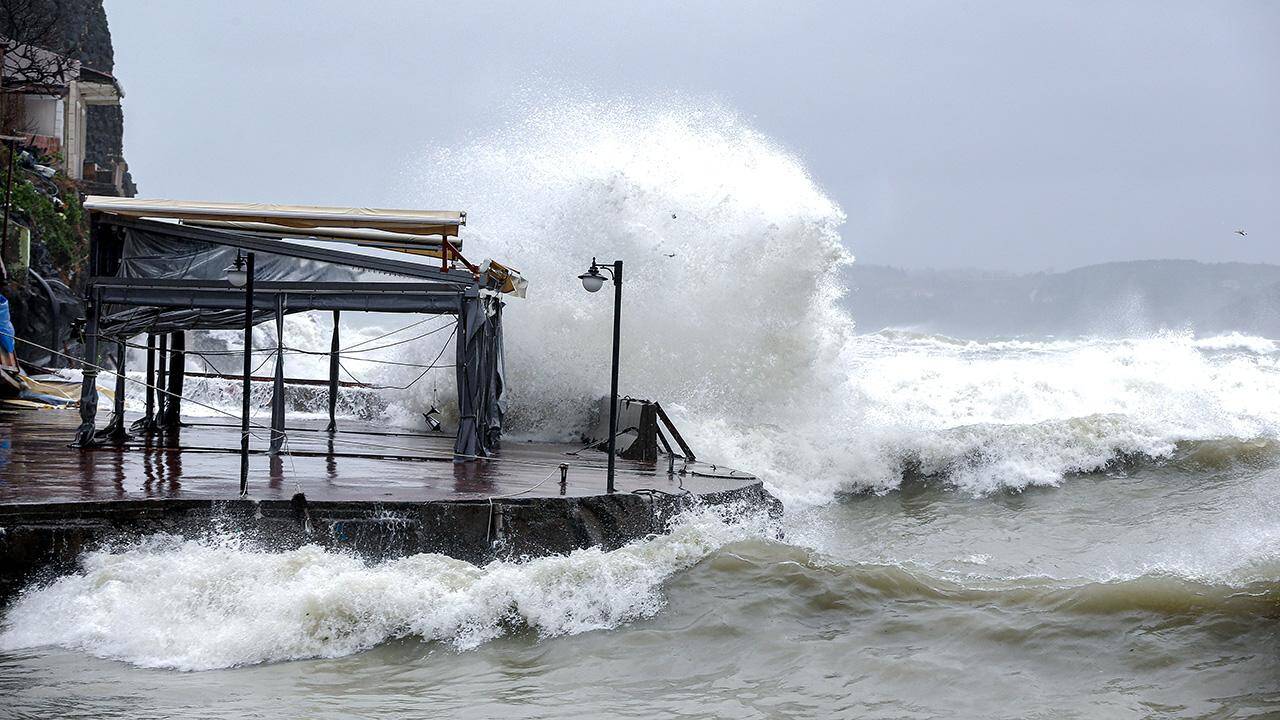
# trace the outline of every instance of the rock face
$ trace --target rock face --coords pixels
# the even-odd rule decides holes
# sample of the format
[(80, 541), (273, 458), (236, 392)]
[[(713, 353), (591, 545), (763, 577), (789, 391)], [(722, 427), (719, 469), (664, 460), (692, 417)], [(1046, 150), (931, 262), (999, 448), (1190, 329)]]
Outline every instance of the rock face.
[[(10, 303), (17, 336), (74, 356), (80, 352), (73, 328), (83, 315), (75, 264), (57, 259), (48, 251), (39, 221), (28, 208), (16, 207), (12, 221), (32, 229), (30, 273), (3, 290)], [(0, 35), (44, 47), (81, 62), (83, 68), (114, 75), (114, 49), (103, 0), (0, 0)], [(87, 110), (85, 161), (110, 168), (123, 158), (124, 116), (120, 106), (92, 105)], [(26, 363), (43, 367), (68, 366), (68, 359), (20, 342), (17, 355)], [(137, 191), (127, 169), (122, 183), (126, 196)], [(63, 196), (75, 191), (76, 185), (60, 174)], [(16, 183), (31, 177), (29, 168), (14, 178)], [(46, 192), (50, 183), (36, 183), (37, 192)], [(51, 27), (46, 24), (50, 18), (56, 20)]]

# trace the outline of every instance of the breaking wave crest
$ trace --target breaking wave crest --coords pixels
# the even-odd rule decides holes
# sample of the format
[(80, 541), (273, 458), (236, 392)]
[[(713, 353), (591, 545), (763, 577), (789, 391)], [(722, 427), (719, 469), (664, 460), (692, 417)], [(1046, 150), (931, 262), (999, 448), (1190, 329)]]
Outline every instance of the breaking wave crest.
[[(467, 249), (517, 264), (531, 281), (529, 299), (508, 302), (506, 331), (509, 399), (508, 432), (517, 438), (578, 440), (607, 386), (612, 303), (601, 295), (586, 295), (574, 278), (591, 259), (624, 258), (622, 393), (661, 400), (701, 455), (757, 474), (788, 505), (822, 504), (846, 492), (892, 492), (905, 480), (925, 478), (977, 495), (1055, 485), (1074, 474), (1113, 470), (1137, 463), (1178, 461), (1183, 455), (1245, 461), (1267, 454), (1280, 426), (1280, 353), (1272, 340), (1235, 333), (1207, 338), (1176, 332), (1128, 338), (966, 340), (901, 331), (855, 334), (856, 307), (844, 307), (842, 267), (853, 260), (839, 231), (845, 216), (795, 157), (730, 110), (705, 103), (578, 100), (528, 108), (503, 129), (428, 155), (409, 168), (407, 205), (468, 209)], [(408, 390), (344, 390), (340, 411), (361, 418), (421, 426), (421, 411), (434, 404), (451, 420), (453, 379), (446, 368), (411, 384), (419, 369), (343, 361), (362, 380)], [(328, 346), (327, 319), (289, 317), (290, 344), (323, 351)], [(190, 385), (199, 398), (237, 414), (239, 389), (227, 381), (199, 380)], [(410, 363), (435, 356), (448, 332), (392, 348), (377, 356)], [(375, 337), (404, 320), (384, 318), (344, 330), (346, 345)], [(296, 387), (290, 398), (295, 415), (323, 411), (323, 391)], [(326, 377), (325, 358), (287, 356), (289, 375)], [(254, 405), (264, 414), (270, 389), (263, 383)], [(263, 325), (257, 345), (273, 347), (272, 328)]]
[(727, 543), (774, 534), (773, 522), (763, 515), (707, 509), (684, 514), (669, 532), (610, 552), (590, 548), (567, 555), (516, 561), (494, 561), (482, 567), (436, 554), (423, 554), (375, 563), (313, 546), (282, 552), (254, 547), (239, 536), (221, 535), (198, 540), (156, 535), (129, 546), (87, 553), (82, 559), (82, 571), (25, 591), (9, 610), (0, 640), (1, 649), (57, 645), (148, 667), (200, 670), (303, 658), (345, 656), (396, 638), (412, 637), (468, 649), (505, 634), (526, 629), (546, 638), (609, 628), (657, 613), (663, 605), (662, 583), (674, 573), (690, 567)]
[(798, 613), (841, 611), (857, 615), (889, 602), (1049, 611), (1069, 625), (1071, 615), (1145, 613), (1161, 618), (1213, 616), (1247, 622), (1279, 618), (1280, 586), (1270, 580), (1191, 577), (1160, 569), (1128, 576), (1098, 579), (984, 578), (913, 565), (840, 562), (814, 551), (770, 540), (774, 529), (764, 516), (736, 517), (733, 522), (705, 510), (683, 517), (670, 535), (653, 537), (611, 552), (580, 550), (567, 556), (491, 563), (480, 567), (438, 555), (420, 555), (374, 563), (312, 546), (279, 553), (246, 546), (239, 537), (220, 536), (197, 541), (158, 535), (124, 548), (86, 554), (81, 572), (26, 591), (9, 611), (0, 647), (9, 650), (53, 644), (145, 667), (202, 670), (304, 658), (345, 656), (397, 638), (439, 642), (464, 652), (504, 635), (529, 632), (544, 638), (610, 629), (652, 616), (664, 608), (666, 589), (675, 574), (684, 572), (683, 582), (737, 589), (795, 605)]

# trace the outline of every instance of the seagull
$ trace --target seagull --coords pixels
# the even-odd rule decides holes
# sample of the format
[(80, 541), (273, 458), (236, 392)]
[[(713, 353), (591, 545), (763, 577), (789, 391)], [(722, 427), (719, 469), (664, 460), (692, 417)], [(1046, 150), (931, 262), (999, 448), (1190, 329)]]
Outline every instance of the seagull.
[(664, 256), (670, 258), (672, 258), (676, 256), (676, 253), (670, 253), (668, 254), (664, 253)]
[(1238, 229), (1233, 232), (1243, 237), (1247, 235), (1246, 231), (1242, 229)]

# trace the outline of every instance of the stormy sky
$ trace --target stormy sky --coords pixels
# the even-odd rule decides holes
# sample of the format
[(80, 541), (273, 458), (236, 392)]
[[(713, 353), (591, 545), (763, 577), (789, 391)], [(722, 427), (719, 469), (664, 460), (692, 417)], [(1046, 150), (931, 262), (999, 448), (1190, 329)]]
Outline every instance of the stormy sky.
[(971, 267), (1012, 270), (1064, 269), (1109, 260), (1171, 258), (1280, 262), (1280, 3), (1270, 2), (544, 2), (156, 2), (106, 0), (119, 75), (126, 90), (126, 154), (143, 196), (381, 205), (402, 194), (406, 160), (512, 120), (517, 96), (688, 97), (729, 106), (800, 159), (849, 216), (843, 235), (861, 262), (917, 267)]

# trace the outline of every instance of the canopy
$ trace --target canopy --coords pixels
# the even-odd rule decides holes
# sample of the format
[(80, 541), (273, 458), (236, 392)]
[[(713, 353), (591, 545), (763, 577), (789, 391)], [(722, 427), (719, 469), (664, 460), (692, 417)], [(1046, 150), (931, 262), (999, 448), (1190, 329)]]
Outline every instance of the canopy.
[[(196, 219), (182, 220), (183, 224), (279, 237), (304, 238), (326, 241), (343, 242), (364, 246), (399, 250), (438, 257), (443, 238), (371, 229), (339, 228), (291, 228), (265, 223)], [(463, 244), (461, 237), (450, 241), (455, 249), (461, 249)]]
[[(455, 268), (448, 263), (452, 243), (441, 242), (442, 266), (342, 250), (317, 243), (284, 241), (239, 227), (203, 227), (139, 217), (143, 215), (184, 219), (195, 212), (234, 206), (220, 202), (151, 210), (158, 205), (141, 203), (118, 212), (121, 201), (111, 198), (85, 203), (91, 211), (89, 274), (86, 285), (85, 363), (81, 397), (81, 423), (75, 445), (85, 447), (97, 443), (95, 425), (100, 341), (115, 343), (120, 369), (112, 433), (123, 432), (125, 340), (138, 333), (173, 334), (167, 395), (176, 406), (182, 395), (186, 331), (238, 327), (275, 319), (277, 348), (272, 400), (272, 452), (279, 451), (284, 432), (284, 315), (307, 311), (367, 311), (457, 315), (457, 377), (460, 420), (454, 458), (463, 461), (490, 455), (497, 445), (506, 408), (501, 323), (502, 292), (523, 296), (525, 283), (519, 274), (492, 260), (482, 268)], [(232, 285), (226, 271), (246, 251), (254, 261), (252, 291)], [(339, 347), (335, 328), (330, 367), (330, 396), (336, 396)], [(299, 222), (328, 223), (344, 209), (319, 208), (329, 215), (312, 215)], [(381, 222), (365, 217), (352, 222)]]
[(184, 220), (214, 220), (270, 224), (295, 228), (369, 228), (413, 235), (457, 236), (459, 227), (465, 224), (466, 213), (462, 211), (433, 211), (398, 209), (354, 208), (258, 203), (239, 203), (158, 199), (123, 198), (96, 195), (87, 197), (84, 203), (85, 209), (133, 218), (174, 218)]

